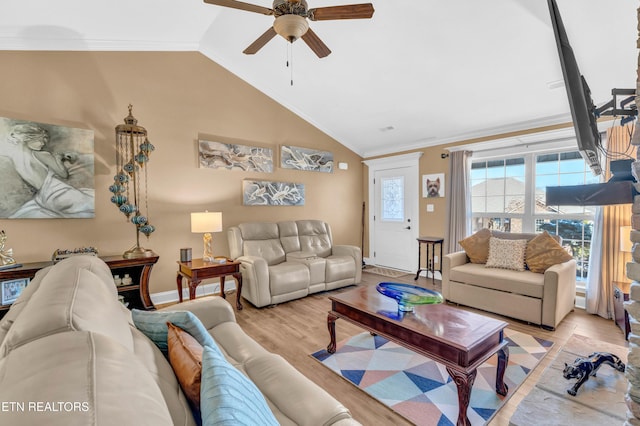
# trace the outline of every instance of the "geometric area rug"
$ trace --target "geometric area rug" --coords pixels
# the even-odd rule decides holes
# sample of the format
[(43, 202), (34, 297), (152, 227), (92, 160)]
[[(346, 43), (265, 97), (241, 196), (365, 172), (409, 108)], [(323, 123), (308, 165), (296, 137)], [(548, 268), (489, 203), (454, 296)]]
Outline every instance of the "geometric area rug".
[[(443, 365), (391, 342), (380, 336), (373, 336), (367, 331), (338, 343), (335, 354), (330, 354), (324, 349), (311, 355), (330, 369), (416, 425), (455, 425), (458, 415), (457, 388)], [(478, 368), (477, 375), (473, 386), (467, 415), (473, 426), (486, 424), (514, 392), (551, 348), (554, 343), (506, 328), (505, 337), (509, 345), (509, 361), (503, 380), (508, 386), (508, 394), (504, 398), (495, 392), (497, 355), (493, 356)]]

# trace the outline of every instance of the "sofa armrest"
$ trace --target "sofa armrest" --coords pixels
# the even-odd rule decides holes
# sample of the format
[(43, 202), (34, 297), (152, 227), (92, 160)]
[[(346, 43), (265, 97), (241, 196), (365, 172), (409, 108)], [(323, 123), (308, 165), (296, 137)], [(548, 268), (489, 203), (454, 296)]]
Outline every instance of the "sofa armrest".
[(225, 322), (236, 322), (234, 311), (230, 304), (224, 299), (218, 296), (207, 296), (176, 304), (160, 309), (160, 311), (189, 311), (198, 317), (207, 330)]
[(546, 270), (544, 274), (544, 285), (542, 307), (542, 326), (549, 328), (554, 329), (567, 314), (574, 309), (575, 305), (576, 289), (576, 261), (572, 259), (568, 261), (560, 264), (554, 265)]
[(356, 270), (355, 283), (357, 284), (361, 282), (362, 268), (362, 255), (361, 250), (359, 247), (351, 245), (334, 245), (332, 248), (332, 254), (338, 256), (350, 256), (354, 259)]
[(270, 282), (269, 275), (269, 268), (267, 262), (264, 258), (256, 256), (241, 256), (235, 259), (241, 263), (240, 268), (243, 277), (242, 296), (258, 307), (266, 306), (271, 304)]
[(454, 267), (469, 263), (469, 259), (464, 251), (461, 251), (447, 254), (442, 257), (442, 293), (445, 300), (450, 300), (450, 270)]

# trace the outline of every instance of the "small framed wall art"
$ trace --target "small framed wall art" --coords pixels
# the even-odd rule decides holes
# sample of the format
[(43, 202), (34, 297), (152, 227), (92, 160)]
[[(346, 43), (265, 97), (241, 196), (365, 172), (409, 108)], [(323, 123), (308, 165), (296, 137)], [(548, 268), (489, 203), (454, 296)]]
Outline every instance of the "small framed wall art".
[(423, 198), (445, 197), (445, 180), (444, 173), (437, 173), (439, 174), (422, 175), (422, 194)]
[(8, 280), (0, 282), (1, 292), (1, 305), (8, 305), (13, 303), (19, 297), (22, 292), (30, 282), (30, 278), (21, 278), (19, 279)]

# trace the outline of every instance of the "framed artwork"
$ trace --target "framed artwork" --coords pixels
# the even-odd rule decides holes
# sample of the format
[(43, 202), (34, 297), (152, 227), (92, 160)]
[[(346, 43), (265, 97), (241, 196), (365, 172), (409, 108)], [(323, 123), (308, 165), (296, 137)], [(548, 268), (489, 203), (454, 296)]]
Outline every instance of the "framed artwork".
[(422, 176), (422, 193), (423, 198), (444, 197), (445, 195), (445, 188), (444, 173), (435, 174), (425, 175)]
[(333, 153), (326, 151), (320, 151), (311, 149), (285, 145), (281, 147), (280, 151), (281, 157), (280, 166), (281, 168), (302, 170), (324, 172), (329, 173), (333, 172), (333, 166), (334, 162)]
[(252, 206), (300, 206), (304, 205), (305, 199), (305, 193), (304, 184), (284, 182), (265, 181), (253, 180), (243, 180), (243, 205)]
[(90, 130), (0, 117), (0, 180), (2, 184), (0, 191), (0, 218), (95, 218), (94, 159), (94, 132)]
[(198, 152), (200, 168), (207, 168), (269, 173), (273, 172), (273, 151), (269, 148), (257, 147), (242, 145), (200, 140)]
[(19, 296), (26, 287), (31, 280), (28, 278), (17, 279), (4, 281), (0, 282), (1, 290), (1, 305), (5, 305), (12, 304)]

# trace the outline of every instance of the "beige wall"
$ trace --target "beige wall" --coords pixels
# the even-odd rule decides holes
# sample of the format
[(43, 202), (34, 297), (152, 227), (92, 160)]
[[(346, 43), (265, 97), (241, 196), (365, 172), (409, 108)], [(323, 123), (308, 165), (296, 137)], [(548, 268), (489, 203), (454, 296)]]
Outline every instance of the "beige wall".
[[(115, 173), (114, 130), (127, 114), (127, 104), (133, 103), (133, 114), (148, 131), (150, 141), (157, 147), (149, 162), (149, 217), (157, 230), (148, 241), (141, 235), (141, 245), (157, 252), (161, 258), (151, 275), (151, 293), (174, 290), (176, 265), (180, 247), (192, 247), (196, 258), (202, 251), (202, 236), (190, 233), (190, 211), (223, 211), (223, 228), (247, 221), (274, 221), (294, 219), (322, 219), (332, 224), (335, 243), (360, 245), (363, 184), (361, 158), (322, 132), (199, 53), (123, 52), (9, 52), (0, 52), (0, 116), (89, 129), (95, 131), (95, 167), (96, 219), (42, 219), (18, 220), (0, 219), (0, 226), (9, 236), (7, 247), (13, 247), (17, 262), (47, 261), (55, 249), (94, 246), (104, 255), (120, 254), (135, 244), (135, 229), (110, 201), (109, 187)], [(336, 162), (348, 162), (349, 170), (336, 170), (331, 174), (279, 169), (276, 165), (274, 173), (252, 173), (198, 168), (196, 143), (198, 138), (274, 148), (274, 163), (278, 165), (280, 145), (286, 144), (332, 151)], [(242, 205), (241, 189), (244, 177), (305, 183), (306, 203), (300, 207), (246, 207)], [(229, 253), (225, 232), (214, 234), (214, 249), (217, 255)]]

